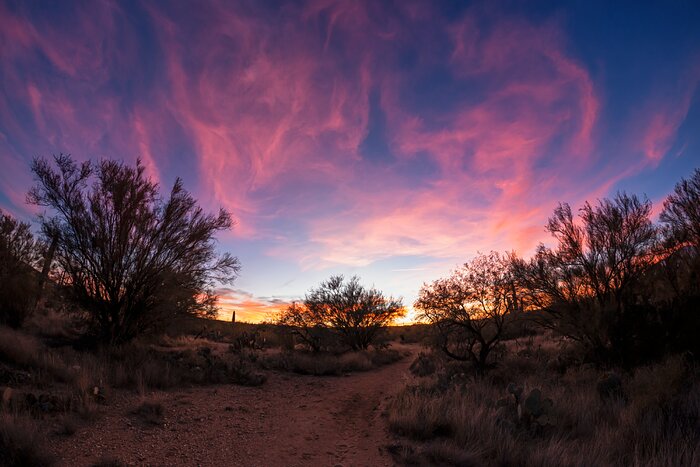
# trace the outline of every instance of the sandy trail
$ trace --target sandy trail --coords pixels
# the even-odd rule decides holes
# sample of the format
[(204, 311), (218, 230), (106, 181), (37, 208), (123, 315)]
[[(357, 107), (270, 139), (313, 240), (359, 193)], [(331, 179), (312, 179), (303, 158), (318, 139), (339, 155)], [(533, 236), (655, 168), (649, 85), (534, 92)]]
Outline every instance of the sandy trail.
[[(277, 373), (270, 373), (268, 381), (261, 387), (253, 388), (225, 385), (154, 393), (153, 397), (161, 401), (166, 411), (165, 426), (149, 427), (130, 414), (139, 401), (135, 395), (123, 394), (116, 397), (97, 421), (88, 423), (71, 437), (54, 439), (53, 448), (62, 465), (76, 466), (91, 465), (101, 459), (115, 459), (128, 464), (146, 465), (257, 466), (381, 466), (394, 464), (385, 448), (390, 441), (385, 419), (381, 415), (386, 402), (404, 384), (412, 357), (373, 371), (341, 377), (319, 377)], [(417, 353), (417, 348), (404, 346), (413, 353)]]

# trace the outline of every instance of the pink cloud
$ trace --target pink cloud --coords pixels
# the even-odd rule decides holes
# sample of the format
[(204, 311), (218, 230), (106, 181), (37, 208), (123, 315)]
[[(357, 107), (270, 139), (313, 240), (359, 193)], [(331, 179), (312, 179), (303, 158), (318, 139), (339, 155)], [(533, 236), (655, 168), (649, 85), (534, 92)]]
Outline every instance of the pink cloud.
[[(344, 198), (356, 200), (354, 205), (335, 219), (320, 219), (311, 223), (310, 238), (315, 242), (312, 248), (323, 252), (315, 259), (320, 267), (335, 264), (366, 265), (376, 260), (396, 255), (423, 255), (444, 257), (502, 248), (503, 244), (521, 251), (531, 250), (544, 233), (543, 225), (555, 204), (552, 194), (565, 199), (572, 194), (569, 186), (574, 185), (575, 167), (582, 169), (592, 164), (595, 126), (600, 106), (591, 78), (582, 66), (565, 55), (560, 33), (554, 24), (539, 28), (523, 22), (508, 23), (491, 31), (475, 31), (478, 20), (469, 15), (454, 30), (453, 68), (457, 75), (481, 75), (487, 79), (495, 78), (485, 99), (442, 116), (439, 125), (431, 125), (404, 105), (401, 96), (402, 87), (406, 85), (404, 76), (388, 73), (376, 79), (382, 82), (382, 106), (388, 118), (392, 149), (398, 157), (409, 159), (420, 153), (428, 153), (439, 166), (440, 173), (429, 188), (397, 188), (384, 178), (369, 194), (354, 190), (351, 184), (344, 188)], [(547, 170), (541, 167), (546, 157), (551, 157), (549, 148), (560, 135), (566, 135), (559, 160), (549, 160)], [(309, 252), (303, 258), (315, 258)]]
[[(173, 94), (168, 105), (173, 114), (189, 132), (198, 153), (203, 185), (212, 188), (215, 198), (241, 215), (239, 234), (250, 236), (256, 231), (255, 216), (266, 209), (255, 196), (262, 192), (262, 201), (272, 192), (280, 192), (293, 183), (322, 182), (332, 183), (349, 164), (366, 130), (368, 74), (362, 66), (349, 76), (336, 70), (336, 64), (308, 34), (309, 25), (290, 20), (281, 24), (270, 24), (265, 18), (249, 16), (225, 4), (214, 3), (200, 13), (207, 18), (207, 27), (194, 32), (194, 37), (185, 35), (182, 26), (162, 12), (152, 8), (151, 13), (159, 28)], [(196, 61), (193, 69), (185, 63)]]
[[(197, 182), (190, 188), (209, 209), (222, 205), (231, 210), (238, 221), (234, 234), (243, 238), (272, 240), (267, 253), (294, 259), (308, 269), (341, 265), (363, 266), (398, 254), (450, 258), (493, 249), (513, 248), (527, 253), (545, 236), (543, 225), (557, 201), (579, 202), (605, 193), (619, 180), (664, 157), (689, 107), (694, 87), (666, 107), (651, 102), (649, 116), (634, 123), (634, 146), (647, 160), (624, 157), (612, 164), (601, 160), (598, 125), (604, 106), (596, 82), (584, 65), (572, 56), (559, 20), (539, 22), (493, 14), (491, 7), (471, 8), (459, 19), (443, 17), (429, 2), (398, 3), (319, 1), (285, 5), (271, 16), (263, 3), (204, 2), (194, 10), (175, 5), (144, 4), (158, 62), (149, 72), (143, 71), (139, 34), (143, 34), (118, 2), (98, 2), (69, 15), (70, 36), (45, 20), (35, 20), (0, 8), (0, 39), (5, 60), (14, 64), (3, 75), (16, 100), (26, 106), (41, 141), (12, 113), (17, 104), (4, 95), (0, 97), (0, 122), (15, 142), (0, 141), (1, 152), (16, 173), (26, 172), (20, 148), (30, 148), (41, 156), (62, 150), (80, 157), (141, 157), (151, 177), (165, 184), (181, 163), (176, 157), (194, 158), (184, 175)], [(418, 88), (420, 70), (438, 65), (447, 77), (446, 89), (478, 87), (469, 98), (432, 106), (410, 100), (433, 89)], [(363, 153), (363, 143), (371, 131), (373, 110), (383, 116), (387, 160), (377, 163)], [(296, 225), (299, 233), (280, 233), (276, 222)], [(13, 181), (0, 175), (3, 193), (12, 193)], [(419, 161), (425, 159), (432, 173), (420, 175)], [(595, 173), (584, 186), (579, 179), (588, 171)], [(373, 109), (372, 95), (378, 94), (378, 109)], [(400, 53), (405, 48), (414, 53), (408, 58)], [(40, 72), (50, 62), (52, 74)], [(123, 88), (110, 89), (116, 79)], [(158, 85), (141, 83), (151, 77)], [(410, 166), (412, 174), (399, 171)]]
[(686, 118), (694, 95), (700, 83), (700, 57), (695, 56), (689, 65), (672, 88), (673, 92), (666, 91), (660, 96), (660, 86), (657, 86), (657, 93), (643, 101), (636, 117), (631, 123), (628, 137), (631, 148), (642, 153), (646, 159), (642, 164), (656, 166), (669, 151), (675, 141), (675, 137), (680, 126)]

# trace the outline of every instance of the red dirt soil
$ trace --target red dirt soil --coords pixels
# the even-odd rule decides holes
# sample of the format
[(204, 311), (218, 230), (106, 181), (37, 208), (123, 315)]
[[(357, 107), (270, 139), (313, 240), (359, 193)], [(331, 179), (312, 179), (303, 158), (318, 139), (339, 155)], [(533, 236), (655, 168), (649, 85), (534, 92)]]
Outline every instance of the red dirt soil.
[(71, 437), (53, 438), (51, 447), (61, 465), (73, 466), (92, 465), (100, 460), (112, 459), (128, 465), (271, 466), (386, 466), (394, 464), (385, 447), (392, 442), (383, 413), (386, 402), (404, 385), (416, 346), (401, 346), (400, 350), (410, 350), (412, 355), (396, 363), (375, 370), (338, 377), (305, 376), (283, 373), (269, 373), (269, 380), (262, 386), (255, 388), (227, 385), (159, 392), (148, 394), (148, 400), (160, 401), (165, 410), (165, 423), (161, 426), (149, 426), (131, 413), (139, 405), (140, 397), (127, 393), (118, 393), (96, 421), (86, 423)]

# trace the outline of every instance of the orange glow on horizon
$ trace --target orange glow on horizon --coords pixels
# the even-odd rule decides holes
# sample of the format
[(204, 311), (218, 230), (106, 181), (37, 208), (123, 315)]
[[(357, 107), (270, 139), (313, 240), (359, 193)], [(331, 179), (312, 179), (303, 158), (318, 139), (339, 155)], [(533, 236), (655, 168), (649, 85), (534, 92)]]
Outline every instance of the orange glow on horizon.
[[(285, 309), (292, 303), (278, 303), (274, 304), (261, 300), (252, 299), (242, 300), (232, 299), (228, 297), (220, 297), (218, 306), (219, 308), (216, 319), (222, 321), (231, 322), (232, 312), (236, 311), (236, 322), (244, 322), (256, 324), (273, 321), (276, 315)], [(416, 324), (421, 322), (418, 318), (418, 312), (411, 306), (406, 306), (404, 315), (394, 320), (393, 325), (407, 325)]]

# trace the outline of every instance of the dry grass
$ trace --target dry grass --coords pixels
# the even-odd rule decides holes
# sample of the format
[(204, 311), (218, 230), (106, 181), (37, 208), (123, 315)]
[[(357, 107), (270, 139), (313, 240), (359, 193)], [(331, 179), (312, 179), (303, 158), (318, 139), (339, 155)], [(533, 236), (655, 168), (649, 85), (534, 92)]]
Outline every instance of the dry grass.
[(32, 376), (34, 382), (40, 384), (54, 381), (69, 382), (74, 379), (74, 373), (55, 353), (51, 352), (34, 337), (8, 327), (0, 326), (0, 362), (4, 362), (19, 368), (34, 370)]
[(260, 359), (261, 365), (266, 368), (309, 375), (322, 376), (337, 376), (353, 372), (367, 371), (385, 365), (393, 363), (403, 358), (403, 354), (397, 350), (389, 349), (367, 351), (349, 352), (338, 355), (330, 353), (315, 353), (299, 351), (266, 353)]
[(136, 342), (119, 348), (93, 352), (76, 350), (69, 347), (53, 348), (46, 347), (35, 337), (18, 330), (0, 326), (0, 395), (4, 396), (0, 408), (37, 417), (56, 416), (55, 434), (70, 435), (77, 430), (79, 420), (94, 420), (103, 410), (100, 405), (109, 402), (113, 388), (128, 388), (143, 394), (148, 389), (166, 389), (186, 386), (230, 383), (254, 386), (263, 384), (267, 376), (259, 370), (247, 355), (229, 353), (227, 344), (221, 344), (215, 353), (201, 340), (182, 339), (176, 348), (164, 349), (155, 345)]
[[(472, 377), (467, 369), (462, 374), (444, 366), (436, 375), (420, 378), (400, 392), (387, 409), (389, 425), (394, 432), (413, 441), (395, 450), (395, 459), (402, 464), (431, 465), (548, 465), (552, 466), (607, 465), (700, 465), (700, 372), (683, 358), (673, 357), (661, 363), (640, 368), (630, 374), (622, 374), (624, 398), (601, 399), (596, 388), (601, 372), (588, 367), (570, 366), (564, 375), (548, 367), (549, 349), (529, 356), (515, 354), (504, 359), (499, 369), (485, 378)], [(552, 413), (543, 424), (525, 422), (516, 412), (514, 398), (507, 392), (508, 379), (525, 388), (525, 393), (534, 388), (540, 388), (543, 394), (553, 400)]]
[(49, 339), (63, 341), (77, 338), (79, 334), (81, 322), (81, 316), (75, 313), (69, 313), (63, 309), (62, 300), (58, 299), (55, 303), (45, 302), (43, 307), (39, 307), (36, 312), (31, 315), (24, 324), (22, 328), (34, 334)]
[(44, 450), (44, 442), (35, 421), (29, 418), (9, 413), (0, 413), (0, 466), (24, 466), (28, 467), (35, 466), (48, 466), (54, 464), (54, 459)]
[(147, 346), (134, 344), (111, 354), (111, 360), (108, 367), (112, 369), (111, 379), (115, 387), (129, 387), (136, 388), (143, 387), (165, 389), (184, 386), (231, 383), (252, 386), (262, 385), (266, 379), (265, 375), (257, 370), (253, 364), (255, 357), (248, 354), (236, 354), (229, 352), (215, 352), (208, 346), (199, 346), (173, 351), (162, 352)]
[(251, 360), (228, 352), (226, 345), (219, 345), (213, 350), (200, 340), (190, 340), (185, 338), (172, 347), (135, 342), (97, 353), (81, 352), (73, 352), (69, 359), (72, 365), (80, 369), (79, 373), (85, 381), (85, 386), (92, 392), (97, 386), (100, 396), (107, 396), (111, 388), (124, 388), (138, 390), (144, 387), (154, 389), (167, 389), (187, 386), (230, 383), (246, 385), (259, 385), (264, 383), (265, 375), (256, 370)]

